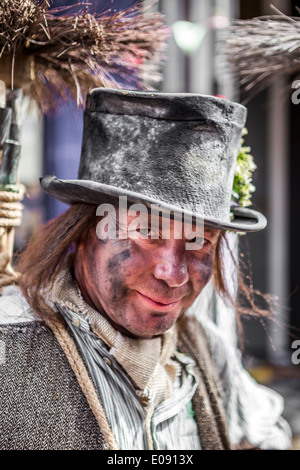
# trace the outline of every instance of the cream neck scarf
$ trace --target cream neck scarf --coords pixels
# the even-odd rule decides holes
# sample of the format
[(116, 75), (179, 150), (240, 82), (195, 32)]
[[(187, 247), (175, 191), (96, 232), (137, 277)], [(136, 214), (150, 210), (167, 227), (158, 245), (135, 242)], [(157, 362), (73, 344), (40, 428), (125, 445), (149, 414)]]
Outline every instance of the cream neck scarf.
[(177, 324), (173, 325), (167, 332), (160, 336), (150, 339), (133, 339), (122, 334), (113, 327), (101, 314), (90, 307), (83, 298), (80, 291), (69, 270), (63, 268), (56, 278), (52, 291), (49, 295), (51, 303), (57, 303), (64, 306), (87, 319), (94, 334), (101, 338), (110, 349), (110, 352), (127, 373), (143, 406), (154, 408), (163, 401), (172, 396), (173, 386), (175, 378), (181, 374), (181, 369), (179, 363), (171, 359), (176, 350), (177, 338)]

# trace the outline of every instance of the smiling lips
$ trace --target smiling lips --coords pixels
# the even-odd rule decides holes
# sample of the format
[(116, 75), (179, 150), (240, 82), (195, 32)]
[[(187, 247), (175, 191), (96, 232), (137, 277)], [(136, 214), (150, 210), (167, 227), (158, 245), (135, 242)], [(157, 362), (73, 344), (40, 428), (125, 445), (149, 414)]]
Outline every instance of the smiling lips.
[(170, 310), (178, 305), (181, 300), (181, 299), (172, 302), (168, 302), (168, 300), (164, 299), (154, 300), (154, 299), (147, 296), (138, 291), (136, 291), (142, 300), (146, 303), (153, 308), (153, 307), (158, 310), (162, 311), (166, 311)]

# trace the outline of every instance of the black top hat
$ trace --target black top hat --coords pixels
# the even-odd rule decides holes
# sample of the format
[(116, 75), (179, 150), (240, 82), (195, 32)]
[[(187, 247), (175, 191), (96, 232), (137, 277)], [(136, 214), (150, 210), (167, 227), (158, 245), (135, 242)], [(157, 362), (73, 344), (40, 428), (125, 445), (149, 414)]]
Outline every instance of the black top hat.
[[(169, 94), (157, 92), (144, 92), (98, 88), (91, 91), (87, 97), (84, 121), (82, 152), (77, 180), (61, 180), (53, 176), (47, 176), (41, 179), (41, 186), (46, 193), (68, 204), (83, 202), (99, 204), (121, 196), (127, 196), (128, 201), (143, 203), (147, 205), (159, 204), (162, 210), (178, 211), (202, 218), (207, 226), (244, 232), (262, 230), (266, 225), (266, 218), (260, 213), (248, 208), (230, 207), (235, 165), (240, 144), (241, 135), (246, 119), (246, 107), (216, 97), (194, 94)], [(230, 220), (230, 210), (235, 216)]]

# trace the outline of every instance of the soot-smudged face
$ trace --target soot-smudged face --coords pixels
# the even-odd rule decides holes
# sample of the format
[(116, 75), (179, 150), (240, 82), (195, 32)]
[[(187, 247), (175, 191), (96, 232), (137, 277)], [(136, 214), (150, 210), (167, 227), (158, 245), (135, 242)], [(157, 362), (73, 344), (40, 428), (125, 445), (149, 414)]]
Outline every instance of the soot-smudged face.
[(219, 236), (219, 230), (209, 229), (204, 230), (204, 243), (202, 247), (194, 250), (186, 250), (186, 239), (174, 239), (174, 222), (171, 220), (171, 235), (169, 239), (119, 239), (119, 238), (102, 241), (97, 237), (95, 230), (91, 231), (86, 240), (81, 243), (75, 262), (74, 271), (75, 277), (85, 299), (92, 307), (100, 312), (120, 331), (130, 336), (148, 338), (162, 334), (169, 329), (183, 312), (190, 307), (209, 280), (212, 274), (214, 257), (217, 241)]

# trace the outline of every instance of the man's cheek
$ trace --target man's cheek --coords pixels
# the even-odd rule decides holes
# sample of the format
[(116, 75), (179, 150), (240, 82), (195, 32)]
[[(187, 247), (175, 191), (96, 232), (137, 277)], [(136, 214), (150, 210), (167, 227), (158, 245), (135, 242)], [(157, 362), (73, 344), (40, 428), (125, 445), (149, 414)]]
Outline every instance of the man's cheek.
[(212, 275), (213, 271), (213, 266), (214, 256), (211, 254), (206, 254), (201, 257), (201, 259), (194, 263), (194, 271), (193, 269), (194, 277), (194, 281), (196, 285), (203, 288), (209, 281)]
[[(103, 286), (100, 286), (103, 295), (105, 295), (107, 302), (114, 305), (124, 301), (128, 291), (127, 282), (128, 284), (128, 277), (126, 274), (126, 269), (124, 265), (115, 265), (112, 260), (109, 260), (104, 268)], [(110, 268), (107, 266), (110, 265)]]
[(112, 255), (107, 259), (106, 263), (105, 268), (110, 275), (117, 275), (118, 273), (127, 271), (130, 264), (131, 259), (132, 255), (130, 249), (127, 248), (117, 253)]
[(118, 276), (109, 279), (107, 284), (109, 301), (112, 303), (116, 303), (120, 302), (124, 294), (124, 282), (122, 278)]

